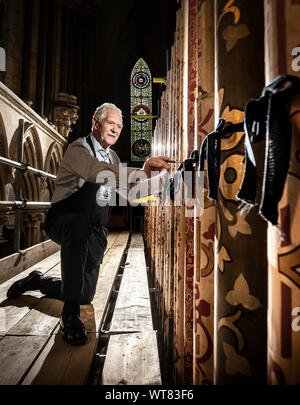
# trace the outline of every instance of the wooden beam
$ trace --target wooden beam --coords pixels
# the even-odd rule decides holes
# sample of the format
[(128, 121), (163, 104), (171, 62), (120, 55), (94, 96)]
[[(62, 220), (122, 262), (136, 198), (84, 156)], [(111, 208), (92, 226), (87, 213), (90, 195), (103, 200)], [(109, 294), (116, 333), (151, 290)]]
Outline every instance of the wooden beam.
[(39, 299), (43, 295), (38, 291), (31, 291), (19, 297), (7, 300), (6, 294), (9, 287), (16, 281), (27, 276), (32, 270), (38, 270), (45, 274), (50, 269), (52, 269), (52, 274), (60, 273), (59, 257), (61, 253), (57, 252), (35, 265), (2, 284), (0, 286), (0, 335), (5, 335), (35, 306), (39, 303)]
[(125, 232), (120, 232), (117, 238), (104, 258), (103, 263), (101, 267), (95, 296), (93, 303), (95, 315), (95, 326), (96, 330), (99, 330), (101, 324), (105, 313), (112, 290), (113, 286), (127, 243), (129, 236), (129, 232), (123, 231)]
[(88, 339), (86, 344), (81, 346), (72, 346), (63, 341), (61, 333), (57, 333), (51, 336), (45, 348), (23, 381), (23, 385), (82, 385), (87, 383), (91, 364), (92, 364), (97, 337), (95, 333), (88, 334)]
[(38, 300), (38, 304), (33, 308), (22, 318), (21, 322), (19, 322), (9, 331), (8, 335), (17, 335), (24, 336), (28, 335), (41, 336), (50, 336), (53, 332), (57, 325), (62, 311), (63, 303), (62, 301), (45, 297)]
[(0, 283), (3, 283), (8, 280), (27, 269), (40, 262), (44, 259), (48, 257), (59, 250), (59, 246), (51, 240), (47, 240), (22, 251), (0, 259)]
[(156, 332), (150, 331), (146, 332), (125, 334), (115, 335), (111, 336), (107, 352), (102, 375), (101, 385), (161, 385), (160, 367), (157, 352), (157, 347)]
[(121, 332), (128, 332), (149, 331), (153, 330), (152, 318), (146, 266), (144, 250), (144, 245), (142, 235), (133, 235), (127, 257), (123, 275), (115, 307), (110, 329), (110, 332), (116, 333)]
[(27, 370), (31, 365), (48, 340), (48, 337), (44, 336), (4, 336), (0, 342), (0, 361), (1, 365), (0, 372), (0, 379), (1, 385), (17, 385), (20, 381)]

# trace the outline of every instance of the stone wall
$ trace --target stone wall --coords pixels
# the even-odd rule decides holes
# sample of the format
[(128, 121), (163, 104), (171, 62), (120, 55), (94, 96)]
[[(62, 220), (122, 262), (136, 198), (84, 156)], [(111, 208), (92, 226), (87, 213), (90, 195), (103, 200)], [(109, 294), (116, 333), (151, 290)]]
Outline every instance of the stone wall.
[[(38, 169), (55, 174), (67, 144), (67, 140), (51, 125), (4, 85), (0, 81), (0, 156), (17, 161), (19, 126), (19, 120), (24, 119), (23, 161)], [(27, 248), (48, 238), (41, 227), (44, 219), (45, 209), (37, 208), (23, 209), (22, 215), (21, 242), (21, 248)], [(53, 192), (53, 180), (40, 178), (25, 172), (22, 183), (22, 198), (32, 201), (49, 201)], [(11, 246), (7, 248), (10, 232), (13, 232), (14, 224), (14, 210), (10, 208), (0, 208), (0, 257), (12, 253)], [(14, 200), (16, 169), (0, 163), (0, 196), (1, 200), (9, 201)]]

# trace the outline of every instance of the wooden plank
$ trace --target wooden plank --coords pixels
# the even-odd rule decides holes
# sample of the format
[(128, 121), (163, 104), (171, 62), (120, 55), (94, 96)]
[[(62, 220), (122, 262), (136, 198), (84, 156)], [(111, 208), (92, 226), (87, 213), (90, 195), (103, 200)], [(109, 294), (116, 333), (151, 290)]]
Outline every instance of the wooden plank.
[(25, 277), (31, 272), (35, 270), (41, 271), (43, 273), (47, 272), (47, 271), (55, 266), (59, 263), (60, 263), (60, 251), (57, 251), (57, 252), (44, 259), (38, 263), (29, 268), (25, 270), (21, 273), (0, 284), (0, 301), (3, 301), (6, 297), (6, 293), (8, 288), (16, 281), (21, 279)]
[(3, 283), (8, 280), (27, 269), (42, 261), (47, 258), (51, 255), (59, 250), (59, 246), (51, 240), (47, 240), (22, 251), (0, 259), (0, 283)]
[[(59, 331), (54, 332), (54, 331), (59, 321), (63, 306), (63, 301), (45, 297), (40, 298), (36, 306), (29, 311), (14, 327), (10, 329), (7, 335), (31, 335), (48, 336)], [(85, 325), (87, 333), (96, 333), (96, 324), (93, 304), (82, 305), (80, 309), (81, 317)]]
[(43, 274), (48, 277), (50, 276), (53, 277), (60, 277), (61, 279), (61, 263), (59, 262), (58, 264)]
[[(97, 334), (112, 288), (129, 236), (129, 232), (123, 232), (111, 235), (108, 242), (109, 249), (100, 268), (100, 274), (95, 297), (92, 304), (81, 306), (81, 316), (88, 332), (88, 340), (86, 344), (78, 347), (69, 345), (63, 341), (58, 323), (62, 308), (63, 302), (58, 300), (43, 297), (39, 292), (34, 291), (12, 300), (5, 300), (0, 309), (0, 324), (3, 333), (9, 333), (10, 336), (6, 336), (0, 340), (4, 348), (8, 338), (29, 339), (23, 342), (31, 342), (31, 338), (39, 339), (44, 344), (49, 340), (45, 348), (41, 352), (25, 378), (22, 384), (53, 384), (57, 385), (80, 384), (86, 384), (92, 363), (97, 339)], [(35, 267), (48, 276), (60, 276), (59, 251), (55, 257), (47, 260)], [(31, 268), (0, 286), (0, 292), (5, 299), (7, 289), (13, 282), (29, 274), (33, 269)], [(26, 354), (21, 345), (15, 356), (19, 363)], [(26, 369), (22, 369), (14, 381), (20, 380), (34, 359), (31, 359), (30, 364), (26, 362)], [(8, 348), (8, 353), (12, 352), (12, 342)], [(39, 353), (35, 351), (35, 357)]]
[(49, 268), (52, 268), (52, 273), (56, 272), (60, 269), (60, 265), (55, 266), (55, 265), (59, 259), (59, 251), (50, 257), (45, 259), (41, 262), (33, 267), (16, 276), (10, 280), (4, 283), (0, 287), (0, 335), (5, 335), (34, 307), (40, 303), (40, 299), (43, 295), (38, 291), (31, 291), (19, 297), (12, 299), (7, 299), (6, 294), (7, 290), (12, 283), (26, 276), (35, 268), (45, 274)]
[(108, 347), (100, 385), (161, 385), (161, 379), (158, 355), (156, 334), (153, 330), (152, 332), (135, 333), (115, 335), (111, 336)]
[(116, 303), (110, 328), (110, 332), (116, 333), (121, 331), (126, 332), (153, 330), (152, 318), (150, 300), (146, 267), (143, 238), (141, 234), (134, 234), (132, 237), (126, 260), (126, 263)]
[[(64, 342), (60, 333), (59, 326), (55, 329), (45, 348), (22, 383), (26, 385), (30, 384), (37, 385), (77, 385), (86, 384), (94, 356), (95, 349), (97, 342), (97, 332), (105, 311), (115, 277), (117, 273), (127, 242), (129, 236), (128, 232), (121, 232), (113, 242), (100, 268), (100, 273), (95, 297), (91, 305), (81, 305), (81, 317), (86, 327), (88, 334), (88, 340), (86, 344), (82, 346), (72, 346)], [(63, 304), (59, 300), (43, 298), (38, 306), (33, 309), (36, 311), (42, 311), (41, 306), (44, 300), (50, 300), (44, 303), (44, 312), (48, 311), (47, 315), (59, 318), (61, 310), (59, 306)], [(27, 319), (22, 320), (20, 327), (24, 333), (27, 324), (27, 332), (30, 332), (30, 322), (33, 317), (37, 317), (37, 314), (29, 314)], [(59, 265), (47, 272), (47, 275), (57, 272)], [(37, 332), (45, 333), (46, 324)]]
[(1, 366), (0, 371), (0, 385), (17, 385), (20, 381), (48, 340), (48, 337), (42, 336), (4, 336), (0, 342), (0, 362)]
[(117, 238), (113, 244), (112, 247), (115, 248), (122, 247), (126, 247), (129, 236), (129, 232), (127, 231), (123, 231), (119, 233)]
[[(53, 331), (53, 335), (50, 339), (45, 348), (24, 380), (23, 384), (44, 385), (77, 385), (86, 384), (92, 363), (97, 341), (97, 328), (96, 324), (100, 323), (101, 319), (96, 319), (94, 305), (90, 304), (81, 306), (81, 317), (85, 325), (88, 335), (88, 340), (85, 345), (76, 347), (70, 345), (64, 342), (61, 335), (59, 326)], [(62, 306), (62, 302), (52, 299), (44, 298), (40, 301), (49, 300), (52, 312), (54, 312), (54, 303), (56, 303), (56, 313), (52, 314), (59, 318)], [(22, 321), (22, 332), (24, 333), (25, 317)], [(26, 325), (30, 324), (30, 313)], [(35, 310), (39, 309), (37, 305)], [(16, 333), (15, 329), (13, 332)]]
[[(59, 260), (60, 253), (58, 252), (46, 259), (45, 259), (37, 265), (27, 270), (4, 283), (0, 287), (0, 335), (4, 335), (29, 312), (29, 310), (39, 303), (39, 299), (43, 295), (37, 291), (31, 291), (21, 296), (14, 299), (6, 300), (6, 294), (7, 290), (12, 283), (26, 276), (34, 269), (38, 270), (47, 275), (48, 276), (60, 276), (60, 264), (55, 265)], [(101, 317), (103, 312), (102, 307), (106, 306), (106, 302), (111, 290), (111, 286), (118, 268), (128, 239), (129, 233), (123, 233), (112, 242), (121, 246), (111, 251), (110, 255), (106, 258), (105, 258), (100, 270), (100, 275), (98, 283), (100, 290), (103, 284), (105, 289), (100, 298), (100, 306), (96, 305), (97, 309), (96, 313)], [(99, 320), (95, 325), (94, 330), (99, 324)], [(97, 299), (97, 296), (95, 296), (94, 303)], [(99, 287), (97, 293), (99, 296)], [(106, 281), (103, 280), (108, 277)]]
[(120, 232), (111, 232), (109, 231), (107, 238), (107, 246), (105, 254), (107, 254), (112, 245), (113, 245), (118, 237), (119, 233)]
[(140, 233), (136, 234), (132, 234), (132, 236), (130, 244), (130, 248), (137, 248), (144, 249), (144, 246), (143, 235)]
[[(53, 276), (61, 276), (60, 270), (60, 266), (56, 268), (56, 271), (48, 273), (50, 269), (52, 269), (60, 263), (60, 250), (59, 250), (27, 269), (6, 281), (2, 282), (0, 286), (0, 301), (6, 300), (6, 294), (7, 290), (14, 282), (19, 280), (27, 276), (31, 271), (36, 270), (40, 271), (45, 274)], [(108, 235), (108, 244), (106, 252), (114, 245), (116, 241), (122, 242), (124, 239), (123, 231), (120, 239), (119, 237), (120, 233), (116, 232), (112, 232), (112, 233)]]
[[(22, 383), (22, 385), (86, 385), (93, 359), (95, 346), (97, 342), (97, 334), (93, 333), (89, 333), (87, 343), (81, 346), (72, 346), (63, 341), (61, 333), (55, 333), (50, 338), (46, 346), (32, 367)], [(55, 331), (57, 332), (59, 328)]]
[(121, 263), (122, 257), (126, 247), (129, 236), (129, 232), (121, 232), (116, 240), (114, 244), (110, 249), (108, 253), (104, 258), (103, 263), (100, 268), (100, 272), (95, 295), (93, 302), (95, 317), (95, 324), (96, 330), (99, 330), (100, 325), (102, 321), (112, 289), (115, 278)]
[(8, 335), (22, 335), (49, 336), (53, 331), (57, 325), (62, 311), (63, 302), (58, 300), (44, 297), (39, 300), (37, 305), (32, 309), (9, 331)]
[(8, 300), (2, 303), (0, 309), (0, 335), (4, 335), (15, 325), (28, 313), (33, 306), (37, 304), (38, 299), (37, 297), (24, 295), (18, 298), (18, 300), (10, 300), (11, 304), (8, 304)]
[[(124, 271), (110, 328), (110, 332), (115, 333), (110, 338), (109, 342), (101, 380), (100, 384), (107, 385), (144, 385), (161, 384), (160, 368), (159, 361), (156, 334), (153, 329), (151, 309), (146, 266), (144, 251), (144, 244), (142, 234), (134, 234), (132, 237), (126, 260)], [(138, 331), (138, 333), (123, 333), (129, 332)]]
[[(6, 300), (6, 294), (7, 290), (11, 284), (20, 279), (26, 277), (32, 270), (38, 270), (48, 276), (61, 276), (60, 263), (60, 250), (27, 270), (7, 281), (0, 286), (0, 317), (0, 335), (6, 335), (10, 330), (10, 334), (24, 335), (28, 334), (47, 335), (49, 330), (53, 330), (58, 320), (52, 319), (52, 316), (46, 314), (52, 305), (52, 313), (56, 306), (61, 307), (60, 300), (55, 303), (49, 304), (49, 301), (44, 301), (39, 305), (39, 299), (43, 295), (38, 291), (31, 291), (21, 296), (14, 299)], [(108, 238), (108, 245), (113, 247), (116, 242), (120, 244), (123, 243), (123, 248), (125, 248), (127, 241), (124, 240), (124, 232), (119, 238), (119, 233), (114, 232)], [(96, 323), (91, 321), (90, 316), (84, 313), (88, 311), (82, 308), (83, 314), (83, 318), (87, 319), (89, 323), (88, 328), (92, 331), (96, 331)], [(45, 305), (49, 305), (49, 309), (45, 309)], [(57, 310), (56, 319), (60, 315)], [(24, 323), (20, 322), (24, 316)], [(33, 311), (29, 311), (34, 307), (36, 307)], [(18, 325), (14, 328), (17, 323)], [(38, 332), (33, 331), (38, 330)], [(128, 232), (127, 237), (128, 240)]]
[[(128, 254), (120, 288), (117, 299), (111, 324), (110, 331), (116, 333), (121, 331), (126, 332), (153, 330), (153, 326), (147, 276), (144, 252), (144, 248), (133, 248), (129, 247)], [(136, 241), (134, 241), (133, 246), (136, 246)]]

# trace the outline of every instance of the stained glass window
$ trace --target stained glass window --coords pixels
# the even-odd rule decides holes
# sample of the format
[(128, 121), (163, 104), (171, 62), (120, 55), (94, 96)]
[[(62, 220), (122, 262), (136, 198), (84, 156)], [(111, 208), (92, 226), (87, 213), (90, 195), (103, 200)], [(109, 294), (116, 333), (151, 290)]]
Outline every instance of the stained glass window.
[(144, 60), (141, 57), (136, 63), (131, 73), (130, 83), (131, 89), (131, 161), (145, 161), (151, 154), (152, 130), (152, 119), (146, 117), (152, 115), (152, 77), (148, 66)]

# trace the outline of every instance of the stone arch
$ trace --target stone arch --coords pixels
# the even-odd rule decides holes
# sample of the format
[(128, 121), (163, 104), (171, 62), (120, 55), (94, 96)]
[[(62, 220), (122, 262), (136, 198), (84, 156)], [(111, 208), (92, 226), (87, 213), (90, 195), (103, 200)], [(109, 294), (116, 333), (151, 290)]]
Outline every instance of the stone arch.
[[(39, 181), (37, 177), (31, 173), (25, 172), (23, 177), (24, 181), (23, 186), (23, 194), (25, 198), (29, 200), (34, 201), (34, 200), (39, 201)], [(23, 161), (33, 167), (37, 167), (37, 160), (36, 158), (34, 144), (30, 136), (25, 139), (24, 146), (24, 150)]]
[[(25, 122), (24, 125), (23, 156), (23, 162), (29, 165), (38, 169), (43, 170), (43, 163), (42, 150), (40, 142), (38, 133), (34, 125), (29, 122)], [(41, 192), (40, 179), (36, 176), (30, 173), (26, 172), (23, 177), (22, 184), (22, 197), (28, 200), (32, 200), (39, 201)], [(18, 142), (19, 128), (17, 128), (13, 136), (9, 149), (10, 155), (13, 160), (17, 160), (18, 151), (17, 150), (18, 146)]]
[[(50, 146), (47, 153), (45, 163), (45, 171), (52, 174), (57, 175), (58, 168), (59, 164), (62, 159), (62, 154), (56, 142), (53, 142)], [(47, 179), (47, 188), (48, 194), (45, 189), (45, 191), (43, 191), (43, 201), (49, 201), (51, 198), (53, 194), (54, 190), (54, 181), (51, 179)], [(48, 197), (48, 200), (44, 199)]]

